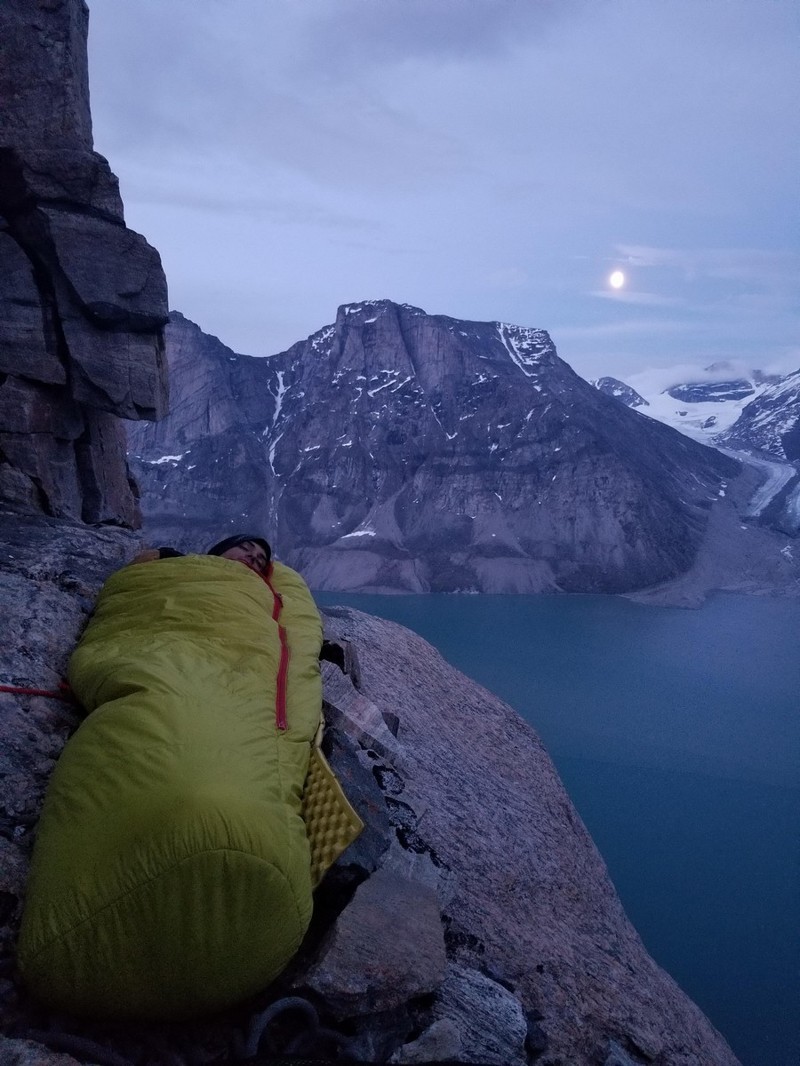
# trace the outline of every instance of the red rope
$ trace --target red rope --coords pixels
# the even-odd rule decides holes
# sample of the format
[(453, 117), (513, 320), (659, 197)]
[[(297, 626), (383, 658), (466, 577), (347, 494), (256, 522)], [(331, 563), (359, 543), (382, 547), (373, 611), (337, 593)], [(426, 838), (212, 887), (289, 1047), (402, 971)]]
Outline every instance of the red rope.
[(6, 692), (16, 694), (40, 696), (59, 699), (67, 701), (74, 701), (75, 697), (68, 683), (64, 681), (60, 682), (58, 690), (46, 690), (32, 687), (18, 686), (0, 684), (0, 692)]

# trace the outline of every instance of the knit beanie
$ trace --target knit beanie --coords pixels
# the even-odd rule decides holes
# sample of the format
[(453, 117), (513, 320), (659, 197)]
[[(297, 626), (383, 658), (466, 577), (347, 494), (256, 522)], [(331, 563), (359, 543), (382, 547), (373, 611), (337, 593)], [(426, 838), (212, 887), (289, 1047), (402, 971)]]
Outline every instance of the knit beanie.
[(258, 544), (265, 552), (267, 563), (271, 561), (271, 549), (269, 543), (262, 537), (247, 533), (234, 535), (224, 539), (209, 549), (207, 554), (217, 556), (221, 556), (230, 549), (246, 542), (252, 542)]

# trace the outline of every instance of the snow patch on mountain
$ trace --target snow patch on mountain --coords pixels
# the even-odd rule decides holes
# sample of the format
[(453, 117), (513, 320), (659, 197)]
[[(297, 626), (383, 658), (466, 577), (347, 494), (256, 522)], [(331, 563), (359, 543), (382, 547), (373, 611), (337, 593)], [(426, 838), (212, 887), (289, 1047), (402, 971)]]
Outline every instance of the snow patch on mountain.
[(784, 377), (745, 368), (739, 363), (721, 361), (699, 370), (695, 367), (678, 367), (650, 370), (631, 376), (627, 382), (608, 377), (592, 382), (596, 387), (631, 407), (644, 408), (640, 412), (672, 427), (700, 442), (712, 445), (725, 442), (737, 447), (753, 447), (769, 451), (779, 459), (789, 458), (780, 440), (796, 427), (800, 413), (800, 371)]
[(781, 459), (796, 463), (800, 460), (800, 369), (775, 382), (766, 385), (756, 398), (744, 408), (739, 418), (720, 439), (735, 447), (757, 447)]
[(544, 331), (497, 322), (496, 326), (500, 340), (512, 360), (522, 371), (526, 376), (531, 377), (534, 373), (534, 369), (544, 353), (552, 347), (549, 337)]
[(736, 399), (721, 400), (713, 398), (698, 399), (691, 402), (678, 399), (668, 391), (644, 397), (647, 407), (641, 413), (660, 421), (703, 443), (713, 443), (717, 436), (730, 428), (736, 422), (745, 406), (759, 393), (755, 389), (748, 396)]
[(182, 454), (170, 455), (165, 455), (155, 459), (149, 460), (143, 460), (151, 465), (161, 465), (165, 463), (171, 463), (175, 464), (181, 461), (186, 453), (180, 453)]

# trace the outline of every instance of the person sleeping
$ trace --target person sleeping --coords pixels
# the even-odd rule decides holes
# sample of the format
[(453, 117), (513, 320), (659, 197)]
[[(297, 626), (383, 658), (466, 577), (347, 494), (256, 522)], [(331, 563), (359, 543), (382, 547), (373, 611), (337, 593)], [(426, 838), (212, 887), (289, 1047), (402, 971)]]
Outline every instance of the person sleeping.
[[(18, 966), (31, 992), (53, 1008), (77, 1015), (138, 1019), (189, 1019), (233, 1004), (265, 988), (294, 956), (311, 918), (313, 888), (322, 868), (314, 863), (305, 806), (309, 767), (322, 759), (314, 744), (320, 728), (322, 622), (301, 575), (273, 559), (265, 539), (244, 534), (221, 541), (206, 555), (152, 555), (113, 574), (103, 586), (93, 615), (69, 662), (69, 683), (88, 715), (64, 749), (50, 780), (38, 828), (18, 945)], [(349, 810), (338, 847), (328, 848), (327, 863), (357, 835), (361, 824), (339, 790), (332, 802), (339, 812)]]

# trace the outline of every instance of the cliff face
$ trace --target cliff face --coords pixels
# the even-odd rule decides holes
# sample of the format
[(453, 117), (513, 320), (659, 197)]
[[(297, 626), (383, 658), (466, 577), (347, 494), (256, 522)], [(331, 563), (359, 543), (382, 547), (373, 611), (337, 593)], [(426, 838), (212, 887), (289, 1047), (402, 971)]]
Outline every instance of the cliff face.
[(141, 485), (146, 529), (153, 538), (197, 546), (198, 528), (210, 539), (223, 529), (261, 525), (315, 587), (337, 589), (516, 592), (565, 591), (623, 591), (670, 579), (691, 565), (723, 478), (737, 474), (738, 464), (652, 421), (639, 417), (579, 378), (558, 356), (546, 332), (502, 324), (459, 321), (386, 301), (342, 306), (334, 323), (278, 356), (258, 361), (213, 345), (190, 322), (174, 317), (167, 334), (174, 408), (158, 426), (131, 426), (130, 443)]
[(86, 44), (88, 10), (82, 0), (5, 0), (0, 7), (0, 34), (3, 44), (0, 96), (3, 102), (3, 127), (0, 144), (0, 502), (18, 511), (137, 526), (138, 504), (127, 473), (123, 428), (118, 418), (159, 418), (167, 408), (162, 329), (167, 314), (166, 283), (157, 252), (125, 226), (117, 182), (105, 159), (92, 151)]
[(128, 424), (129, 462), (144, 498), (143, 513), (147, 537), (154, 542), (198, 550), (243, 527), (274, 531), (271, 483), (273, 477), (261, 435), (265, 417), (250, 409), (274, 402), (269, 390), (275, 383), (266, 361), (236, 355), (216, 338), (206, 335), (182, 316), (173, 312), (165, 331), (166, 351), (170, 380), (170, 411), (166, 422)]
[[(158, 1061), (233, 1061), (234, 1042), (258, 1030), (248, 1021), (253, 1010), (285, 994), (310, 998), (330, 1035), (304, 1053), (333, 1059), (334, 1043), (350, 1060), (410, 1062), (438, 1060), (541, 1066), (735, 1066), (736, 1059), (707, 1020), (648, 955), (624, 914), (604, 867), (536, 734), (508, 707), (452, 668), (424, 640), (393, 624), (340, 607), (326, 613), (328, 637), (351, 642), (353, 668), (348, 676), (324, 663), (328, 756), (367, 826), (361, 838), (344, 854), (316, 894), (314, 926), (293, 965), (257, 1005), (184, 1026), (115, 1026), (66, 1018), (47, 1035), (38, 1006), (9, 981), (0, 982), (0, 1032), (34, 1035), (34, 1045), (0, 1037), (0, 1060), (60, 1064), (39, 1042), (73, 1046), (63, 1032), (99, 1043), (94, 1061), (139, 1061), (141, 1045), (159, 1046)], [(120, 530), (94, 530), (62, 521), (0, 513), (0, 594), (17, 624), (10, 628), (0, 656), (0, 678), (22, 685), (55, 687), (102, 579), (131, 556), (135, 538)], [(64, 741), (80, 721), (80, 711), (55, 699), (0, 693), (0, 769), (5, 785), (0, 827), (0, 951), (8, 975), (35, 824), (47, 778)], [(310, 1034), (305, 1014), (285, 1019), (284, 1041)]]

